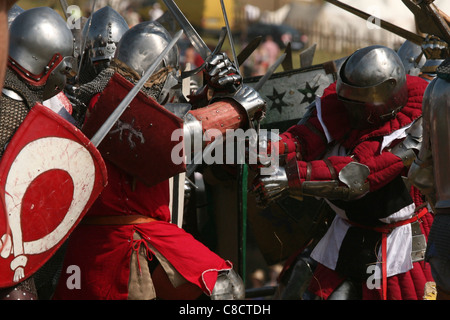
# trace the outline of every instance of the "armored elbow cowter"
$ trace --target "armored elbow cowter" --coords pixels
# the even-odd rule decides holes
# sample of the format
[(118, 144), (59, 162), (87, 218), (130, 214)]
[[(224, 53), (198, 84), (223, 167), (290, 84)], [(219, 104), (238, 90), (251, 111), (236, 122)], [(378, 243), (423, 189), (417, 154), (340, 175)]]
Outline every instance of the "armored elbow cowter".
[[(332, 200), (355, 200), (365, 195), (369, 190), (369, 183), (365, 181), (370, 173), (369, 169), (367, 166), (357, 162), (351, 162), (344, 167), (337, 175), (335, 173), (331, 172), (335, 179), (324, 181), (305, 181), (301, 182), (297, 159), (291, 159), (286, 166), (286, 172), (289, 183), (289, 192), (291, 196), (301, 199), (305, 196), (311, 196), (325, 198)], [(329, 165), (330, 171), (334, 171), (334, 169)]]
[(390, 152), (401, 158), (405, 166), (408, 167), (413, 163), (421, 147), (423, 137), (422, 116), (415, 121), (413, 123), (406, 131), (407, 136), (404, 140), (392, 148)]
[[(287, 162), (285, 167), (280, 167), (275, 170), (274, 174), (267, 176), (258, 176), (253, 186), (253, 191), (256, 195), (256, 200), (259, 206), (265, 207), (271, 202), (283, 196), (287, 195), (297, 199), (302, 200), (304, 196), (309, 196), (322, 198), (326, 198), (332, 200), (346, 200), (348, 201), (355, 200), (365, 195), (369, 190), (369, 184), (366, 180), (370, 172), (368, 167), (357, 162), (348, 163), (337, 175), (331, 174), (337, 178), (331, 180), (321, 181), (305, 181), (300, 175), (297, 159), (293, 158)], [(308, 171), (311, 168), (308, 163)]]

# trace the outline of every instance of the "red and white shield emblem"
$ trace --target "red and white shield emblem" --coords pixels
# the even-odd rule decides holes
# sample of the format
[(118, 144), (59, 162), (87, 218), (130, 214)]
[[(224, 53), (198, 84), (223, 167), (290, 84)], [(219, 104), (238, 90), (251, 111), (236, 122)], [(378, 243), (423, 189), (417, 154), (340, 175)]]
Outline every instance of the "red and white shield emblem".
[(0, 187), (3, 204), (0, 208), (0, 287), (10, 287), (34, 274), (55, 252), (68, 237), (103, 189), (107, 181), (106, 167), (100, 154), (87, 137), (71, 124), (44, 106), (37, 103), (31, 110), (11, 140), (0, 162)]

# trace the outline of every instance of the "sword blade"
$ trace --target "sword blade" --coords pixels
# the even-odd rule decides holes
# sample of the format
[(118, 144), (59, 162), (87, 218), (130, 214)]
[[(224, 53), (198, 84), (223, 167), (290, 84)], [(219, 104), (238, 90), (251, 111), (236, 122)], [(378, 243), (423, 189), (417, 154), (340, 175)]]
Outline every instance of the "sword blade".
[(317, 45), (315, 44), (305, 50), (300, 53), (300, 65), (302, 68), (312, 66), (316, 48)]
[(95, 134), (91, 140), (94, 146), (98, 147), (98, 146), (120, 117), (128, 106), (136, 96), (147, 81), (154, 72), (163, 59), (167, 54), (175, 45), (183, 33), (183, 30), (180, 30), (173, 38), (171, 41), (147, 70), (138, 82), (130, 91), (127, 95), (99, 129)]
[(239, 54), (237, 58), (238, 60), (239, 65), (242, 65), (246, 60), (254, 51), (260, 44), (262, 40), (262, 36), (258, 36), (249, 43)]
[(285, 50), (286, 55), (286, 59), (283, 60), (282, 65), (282, 66), (285, 72), (286, 71), (293, 70), (292, 51), (291, 47), (291, 43), (288, 43)]
[(254, 87), (255, 91), (259, 91), (265, 83), (272, 75), (278, 67), (284, 60), (285, 59), (287, 54), (285, 53), (284, 53), (277, 59), (273, 65), (269, 68), (265, 74), (258, 82)]
[(194, 28), (184, 15), (176, 4), (173, 0), (163, 0), (163, 1), (183, 30), (191, 43), (198, 52), (204, 61), (211, 54), (211, 50), (209, 48)]
[[(421, 45), (425, 39), (425, 38), (419, 35), (399, 27), (393, 24), (379, 18), (375, 17), (377, 19), (370, 19), (373, 24), (375, 20), (380, 22), (380, 27), (408, 40), (416, 44)], [(359, 17), (367, 20), (370, 18), (374, 18), (374, 16), (348, 5), (336, 0), (324, 0), (343, 9), (349, 12), (354, 14)]]
[(228, 35), (229, 41), (231, 47), (233, 58), (237, 72), (240, 74), (238, 59), (237, 59), (235, 47), (231, 30), (228, 19), (226, 10), (225, 5), (223, 0), (220, 0), (221, 6), (226, 27)]

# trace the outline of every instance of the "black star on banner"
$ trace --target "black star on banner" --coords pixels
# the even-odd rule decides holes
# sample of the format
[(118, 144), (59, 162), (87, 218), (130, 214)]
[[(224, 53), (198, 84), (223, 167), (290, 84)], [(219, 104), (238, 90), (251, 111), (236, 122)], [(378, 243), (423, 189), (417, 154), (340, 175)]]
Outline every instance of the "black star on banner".
[(304, 95), (303, 99), (301, 102), (302, 105), (305, 102), (311, 103), (314, 102), (316, 95), (316, 91), (318, 90), (319, 86), (311, 87), (309, 83), (307, 81), (305, 88), (303, 89), (298, 89), (298, 91)]
[(272, 109), (277, 109), (281, 115), (282, 111), (282, 107), (285, 106), (289, 106), (283, 100), (283, 98), (286, 93), (287, 92), (279, 93), (278, 92), (274, 86), (273, 91), (273, 95), (267, 97), (273, 102), (271, 108)]

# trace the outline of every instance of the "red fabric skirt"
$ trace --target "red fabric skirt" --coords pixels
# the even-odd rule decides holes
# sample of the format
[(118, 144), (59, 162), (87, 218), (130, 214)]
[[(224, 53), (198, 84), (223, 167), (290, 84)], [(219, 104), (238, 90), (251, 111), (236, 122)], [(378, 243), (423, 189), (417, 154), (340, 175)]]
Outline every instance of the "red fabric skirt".
[[(434, 281), (432, 276), (430, 267), (428, 263), (423, 261), (413, 263), (413, 268), (407, 272), (387, 278), (387, 300), (423, 300), (425, 286), (426, 282)], [(345, 279), (336, 272), (324, 266), (319, 264), (316, 269), (312, 280), (309, 287), (309, 291), (326, 300), (330, 295)], [(362, 288), (362, 300), (382, 300), (382, 289), (369, 289), (364, 282)], [(428, 238), (429, 231), (434, 217), (432, 213), (428, 213), (422, 218), (421, 229), (426, 238)]]
[[(162, 254), (186, 280), (202, 289), (205, 294), (209, 295), (214, 287), (219, 271), (231, 269), (232, 265), (211, 251), (187, 232), (175, 225), (167, 222), (157, 221), (143, 224), (114, 226), (81, 225), (71, 234), (60, 280), (53, 299), (60, 300), (106, 300), (125, 300), (128, 296), (128, 283), (130, 271), (130, 261), (132, 250), (136, 249), (146, 241)], [(80, 277), (80, 288), (71, 286), (76, 282), (76, 272), (71, 270), (78, 270)], [(143, 240), (133, 241), (133, 232), (138, 232)], [(148, 251), (148, 259), (156, 259), (152, 252)], [(76, 269), (70, 268), (75, 265)]]

